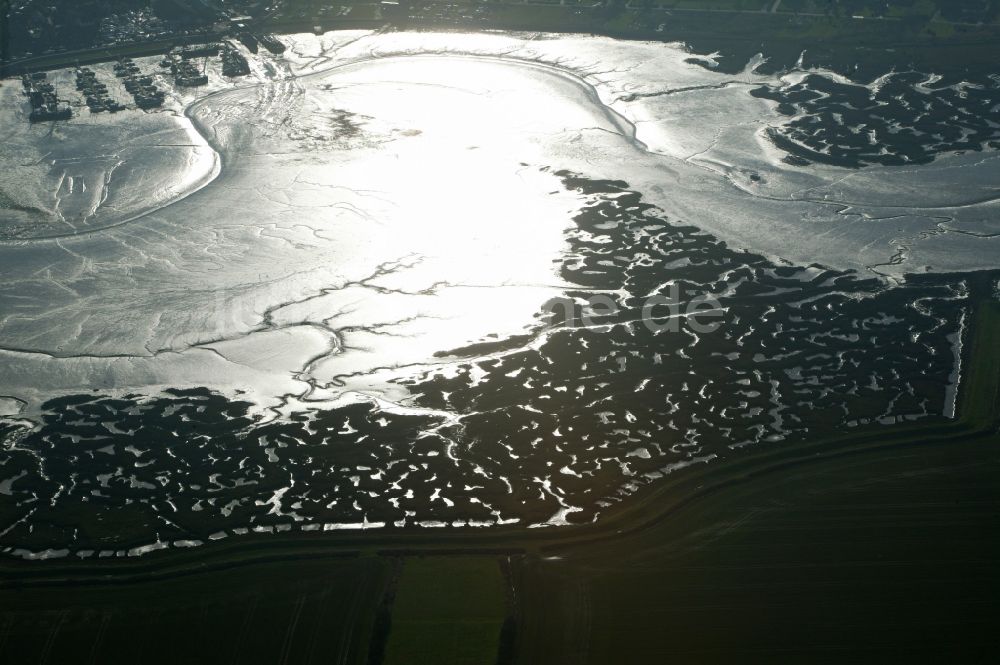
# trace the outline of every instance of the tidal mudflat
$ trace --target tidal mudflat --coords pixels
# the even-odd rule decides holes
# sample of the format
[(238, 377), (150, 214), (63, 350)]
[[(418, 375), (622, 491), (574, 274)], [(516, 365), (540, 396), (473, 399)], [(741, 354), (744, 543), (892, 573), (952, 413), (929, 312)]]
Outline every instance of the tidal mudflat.
[[(45, 133), (24, 121), (18, 99), (4, 97), (5, 129), (37, 166), (3, 180), (0, 346), (3, 442), (1, 551), (22, 558), (135, 556), (255, 533), (560, 525), (592, 522), (662, 478), (697, 464), (722, 464), (745, 448), (861, 427), (954, 418), (965, 326), (973, 296), (967, 273), (996, 267), (996, 126), (981, 111), (1000, 102), (997, 80), (941, 81), (930, 72), (890, 74), (876, 82), (855, 82), (809, 67), (770, 76), (752, 60), (738, 76), (717, 72), (714, 60), (670, 45), (558, 36), (334, 33), (288, 37), (286, 56), (255, 61), (255, 80), (233, 83), (212, 70), (209, 92), (177, 91), (164, 113), (127, 112), (104, 122), (110, 164), (76, 166), (72, 156), (95, 152), (85, 116)], [(717, 325), (699, 330), (665, 303), (713, 302)]]

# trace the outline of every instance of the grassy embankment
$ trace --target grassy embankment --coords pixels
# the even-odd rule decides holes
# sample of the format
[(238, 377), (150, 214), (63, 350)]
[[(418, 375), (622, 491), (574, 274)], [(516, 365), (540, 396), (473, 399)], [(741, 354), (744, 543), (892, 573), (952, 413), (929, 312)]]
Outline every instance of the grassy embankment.
[(15, 665), (38, 663), (96, 665), (119, 663), (211, 663), (221, 665), (255, 663), (364, 663), (371, 638), (372, 618), (389, 577), (388, 561), (381, 558), (330, 558), (320, 561), (262, 564), (134, 584), (77, 585), (72, 582), (43, 588), (4, 588), (0, 593), (0, 663)]
[[(530, 0), (526, 2), (482, 2), (478, 0), (427, 0), (413, 3), (398, 17), (385, 17), (385, 24), (413, 29), (504, 30), (592, 33), (627, 39), (643, 39), (684, 42), (697, 52), (722, 54), (722, 68), (738, 72), (755, 53), (762, 52), (770, 59), (769, 68), (780, 69), (793, 66), (804, 50), (809, 65), (821, 65), (874, 78), (894, 67), (901, 70), (908, 66), (944, 74), (991, 66), (996, 60), (1000, 27), (997, 23), (963, 24), (946, 21), (932, 2), (893, 6), (884, 18), (876, 16), (883, 8), (873, 0), (869, 8), (838, 5), (831, 14), (829, 4), (783, 0), (775, 13), (760, 10), (773, 5), (773, 0), (672, 0), (599, 3), (573, 0)], [(270, 27), (278, 31), (309, 30), (318, 21), (327, 29), (337, 27), (342, 19), (315, 20), (316, 0), (288, 0), (282, 13), (272, 18)], [(367, 5), (353, 5), (363, 12)], [(350, 16), (361, 17), (356, 10)]]
[[(400, 15), (383, 15), (377, 3), (343, 3), (352, 9), (346, 16), (329, 10), (329, 4), (318, 0), (286, 0), (282, 9), (254, 28), (281, 33), (311, 31), (317, 24), (326, 30), (396, 28), (444, 30), (514, 30), (601, 34), (621, 38), (686, 42), (695, 52), (721, 53), (723, 70), (739, 71), (753, 54), (763, 52), (769, 59), (768, 69), (790, 68), (805, 50), (808, 64), (828, 66), (842, 72), (873, 78), (893, 69), (913, 68), (947, 74), (994, 67), (998, 53), (1000, 26), (997, 19), (979, 24), (948, 22), (934, 4), (927, 1), (891, 7), (884, 18), (873, 17), (880, 5), (872, 0), (872, 9), (840, 7), (828, 16), (829, 4), (784, 0), (775, 13), (760, 10), (774, 4), (765, 0), (665, 0), (661, 2), (597, 3), (573, 1), (485, 2), (478, 0), (429, 0), (414, 4)], [(73, 52), (49, 54), (5, 63), (8, 76), (25, 70), (46, 70), (113, 59), (165, 53), (172, 45), (220, 39), (224, 34), (210, 34)]]
[(493, 662), (496, 658), (501, 631), (506, 614), (504, 583), (497, 560), (491, 557), (443, 557), (414, 558), (406, 559), (391, 610), (391, 620), (384, 660), (385, 665), (440, 665), (445, 662), (460, 665), (477, 665)]

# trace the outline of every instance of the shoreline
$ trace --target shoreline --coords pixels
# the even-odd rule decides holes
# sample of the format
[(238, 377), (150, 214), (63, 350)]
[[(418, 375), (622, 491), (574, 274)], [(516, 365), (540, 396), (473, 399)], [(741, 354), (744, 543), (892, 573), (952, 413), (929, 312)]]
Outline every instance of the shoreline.
[(537, 529), (499, 527), (486, 529), (452, 528), (451, 532), (411, 528), (357, 532), (321, 532), (317, 534), (270, 534), (231, 539), (201, 548), (160, 550), (151, 556), (82, 561), (63, 559), (32, 561), (9, 558), (0, 559), (1, 588), (23, 588), (36, 586), (129, 583), (188, 575), (216, 568), (229, 568), (263, 562), (306, 560), (332, 556), (341, 557), (466, 554), (519, 554), (569, 551), (643, 531), (709, 497), (723, 496), (727, 489), (765, 481), (771, 476), (791, 468), (821, 464), (855, 456), (879, 455), (904, 449), (937, 446), (957, 441), (988, 441), (995, 435), (998, 422), (996, 407), (1000, 391), (1000, 355), (990, 342), (1000, 324), (1000, 305), (986, 292), (991, 283), (980, 279), (970, 341), (966, 349), (967, 378), (960, 389), (959, 416), (953, 421), (938, 420), (932, 425), (867, 426), (852, 436), (821, 439), (807, 443), (770, 444), (713, 464), (702, 465), (651, 486), (644, 496), (636, 495), (618, 510), (607, 512), (597, 523)]
[[(454, 539), (463, 540), (471, 537), (464, 531), (458, 535), (441, 536), (439, 531), (426, 528), (420, 530), (406, 529), (399, 532), (394, 532), (394, 528), (388, 528), (385, 533), (374, 530), (366, 530), (352, 531), (349, 535), (337, 536), (314, 536), (307, 534), (297, 534), (297, 537), (266, 535), (260, 537), (267, 540), (280, 539), (296, 543), (311, 544), (315, 538), (342, 540), (347, 543), (352, 543), (356, 541), (363, 541), (365, 548), (369, 542), (378, 542), (384, 540), (392, 545), (397, 542), (395, 538), (405, 532), (405, 538), (418, 541), (425, 539), (437, 541)], [(579, 74), (568, 69), (520, 58), (467, 55), (459, 56), (470, 59), (486, 59), (493, 60), (514, 66), (527, 66), (543, 69), (556, 75), (563, 77), (587, 92), (588, 99), (593, 103), (597, 103), (605, 114), (615, 114), (616, 119), (622, 117), (610, 107), (602, 102), (595, 87), (589, 83)], [(362, 66), (369, 62), (398, 58), (427, 57), (443, 57), (440, 53), (392, 55), (374, 57), (369, 59), (364, 58), (335, 65), (328, 68), (293, 77), (293, 79), (307, 79), (314, 76), (320, 77), (328, 74), (332, 71), (343, 67)], [(506, 538), (511, 534), (516, 534), (517, 539), (522, 539), (524, 527), (520, 527), (508, 529), (499, 527), (489, 527), (491, 532), (487, 538), (484, 533), (483, 539), (491, 541), (500, 538)], [(229, 92), (233, 89), (226, 89), (211, 93), (193, 102), (186, 107), (185, 112), (190, 117), (191, 112), (200, 104), (224, 92)], [(546, 535), (547, 529), (542, 529), (540, 535), (525, 539), (532, 544), (541, 543), (540, 547), (544, 547), (552, 539)], [(850, 441), (866, 441), (884, 435), (884, 429), (879, 429), (866, 436), (856, 436), (846, 437)], [(230, 538), (237, 543), (234, 547), (239, 547), (248, 542), (255, 542), (255, 536), (237, 537), (230, 534)], [(192, 118), (192, 123), (208, 142), (204, 128), (197, 127), (197, 123)], [(627, 507), (620, 510), (608, 511), (614, 514), (627, 513), (633, 508)], [(927, 431), (920, 426), (914, 426), (905, 431)], [(260, 83), (246, 86), (239, 89), (251, 89), (267, 83)], [(978, 273), (946, 273), (973, 277)], [(579, 527), (572, 526), (560, 527), (575, 532)], [(449, 527), (449, 529), (468, 529), (473, 527)], [(119, 557), (107, 557), (112, 561), (121, 561)], [(556, 546), (565, 539), (561, 536), (557, 540)], [(585, 533), (580, 537), (585, 540), (590, 537)], [(712, 466), (723, 465), (727, 462), (720, 462)], [(656, 490), (650, 490), (650, 494), (657, 494)], [(346, 528), (340, 534), (348, 534)], [(692, 472), (684, 472), (685, 477)], [(271, 546), (269, 542), (262, 547)], [(667, 481), (668, 486), (675, 484)], [(600, 521), (605, 521), (611, 518), (604, 518)], [(161, 555), (154, 554), (154, 559)], [(167, 350), (159, 353), (166, 353), (171, 351)], [(478, 533), (474, 539), (480, 538)], [(634, 125), (628, 125), (632, 127), (634, 134)], [(216, 154), (221, 154), (217, 149)], [(681, 480), (676, 484), (682, 484)], [(140, 547), (149, 547), (144, 545)]]

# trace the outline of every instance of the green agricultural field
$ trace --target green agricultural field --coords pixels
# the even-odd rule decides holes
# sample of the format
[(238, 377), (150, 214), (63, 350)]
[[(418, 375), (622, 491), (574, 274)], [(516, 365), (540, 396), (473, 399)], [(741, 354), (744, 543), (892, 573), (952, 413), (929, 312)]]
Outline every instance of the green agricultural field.
[(388, 577), (388, 562), (375, 558), (327, 558), (290, 564), (275, 563), (238, 566), (229, 570), (190, 574), (160, 581), (124, 582), (63, 587), (20, 588), (8, 577), (0, 591), (0, 662), (13, 664), (196, 663), (273, 665), (279, 663), (365, 663), (375, 609)]
[(985, 298), (969, 322), (974, 325), (959, 418), (944, 430), (924, 433), (918, 428), (899, 428), (868, 444), (853, 447), (846, 441), (831, 453), (777, 455), (772, 465), (748, 468), (640, 530), (579, 548), (549, 547), (522, 560), (514, 576), (521, 596), (518, 663), (706, 663), (981, 662), (1000, 647), (993, 621), (1000, 592), (1000, 540), (996, 520), (1000, 512), (1000, 442), (996, 422), (1000, 351), (994, 341), (1000, 326), (1000, 304)]
[(994, 520), (1000, 511), (1000, 441), (994, 439), (878, 455), (861, 455), (785, 473), (715, 494), (641, 534), (552, 558), (526, 558), (518, 579), (524, 605), (519, 663), (710, 663), (977, 662), (1000, 646), (993, 622), (1000, 589), (1000, 573), (995, 564), (1000, 552)]
[(507, 611), (503, 577), (497, 559), (490, 557), (434, 557), (407, 559), (404, 565), (395, 598), (385, 658), (385, 665), (471, 665), (492, 664), (496, 658), (501, 630)]

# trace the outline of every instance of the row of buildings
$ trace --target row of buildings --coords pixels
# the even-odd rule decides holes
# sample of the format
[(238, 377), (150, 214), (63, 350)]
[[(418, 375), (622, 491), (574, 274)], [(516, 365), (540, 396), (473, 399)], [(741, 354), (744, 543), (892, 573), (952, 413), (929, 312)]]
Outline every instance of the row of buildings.
[(125, 88), (133, 97), (138, 108), (143, 109), (149, 109), (161, 107), (166, 94), (156, 86), (151, 76), (142, 74), (139, 68), (131, 59), (126, 58), (119, 61), (114, 67), (114, 72), (123, 82)]
[(107, 86), (96, 78), (96, 74), (90, 68), (79, 68), (76, 73), (76, 88), (84, 97), (89, 110), (93, 113), (98, 113), (104, 111), (115, 113), (125, 109), (125, 106), (116, 101), (109, 96)]
[(246, 30), (244, 24), (240, 23), (236, 26), (238, 31), (236, 35), (237, 39), (252, 53), (257, 54), (261, 45), (271, 53), (277, 55), (283, 54), (287, 47), (277, 37), (272, 34), (262, 34), (258, 35)]
[(222, 52), (222, 72), (224, 76), (231, 77), (243, 76), (250, 73), (249, 63), (244, 55), (240, 52), (238, 48), (227, 42), (224, 46)]
[[(162, 68), (169, 69), (178, 88), (207, 85), (209, 78), (197, 58), (221, 55), (222, 74), (227, 77), (247, 76), (251, 71), (247, 58), (234, 42), (226, 41), (174, 49), (160, 63)], [(70, 104), (58, 98), (55, 89), (43, 71), (23, 76), (24, 90), (32, 105), (30, 118), (33, 122), (70, 119), (73, 113)], [(136, 106), (141, 109), (153, 109), (161, 107), (165, 99), (165, 92), (157, 87), (152, 75), (143, 73), (133, 59), (123, 58), (113, 66), (114, 75), (121, 80), (125, 89), (132, 95)], [(127, 107), (110, 96), (107, 85), (100, 81), (92, 69), (79, 66), (76, 70), (76, 88), (84, 98), (86, 105), (92, 113), (108, 112), (113, 114)], [(260, 44), (273, 53), (282, 53), (285, 49), (284, 44), (272, 35), (253, 36), (248, 32), (241, 32), (241, 41), (246, 45), (249, 40), (255, 48)]]
[(72, 110), (68, 104), (57, 97), (54, 87), (47, 79), (47, 74), (43, 72), (36, 72), (31, 74), (25, 74), (22, 78), (24, 93), (28, 98), (32, 108), (29, 118), (32, 122), (36, 122), (52, 120), (64, 120), (72, 117)]
[(169, 67), (174, 77), (175, 83), (178, 87), (194, 87), (208, 84), (208, 78), (204, 71), (192, 60), (182, 57), (171, 57)]
[(222, 44), (216, 43), (173, 49), (161, 62), (161, 67), (169, 68), (174, 76), (176, 85), (180, 87), (190, 87), (208, 84), (208, 78), (203, 69), (193, 59), (221, 55), (222, 69), (222, 75), (229, 77), (243, 76), (250, 73), (249, 63), (241, 51), (232, 43), (227, 41)]

